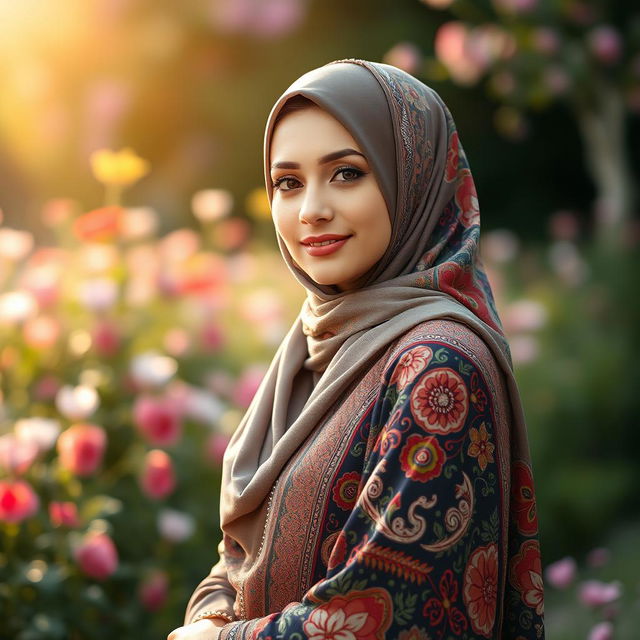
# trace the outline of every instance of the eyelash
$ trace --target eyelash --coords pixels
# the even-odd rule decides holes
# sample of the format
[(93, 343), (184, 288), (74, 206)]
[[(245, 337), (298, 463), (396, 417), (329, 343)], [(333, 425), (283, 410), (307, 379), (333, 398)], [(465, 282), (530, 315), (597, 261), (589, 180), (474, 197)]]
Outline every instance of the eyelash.
[[(347, 182), (353, 182), (357, 180), (367, 173), (355, 167), (349, 166), (344, 166), (338, 168), (335, 173), (334, 176), (345, 171), (351, 171), (358, 175), (351, 180), (344, 180)], [(290, 191), (293, 189), (280, 189), (280, 184), (287, 180), (296, 180), (298, 179), (291, 176), (283, 176), (272, 182), (272, 187), (274, 190), (279, 189), (282, 191)]]

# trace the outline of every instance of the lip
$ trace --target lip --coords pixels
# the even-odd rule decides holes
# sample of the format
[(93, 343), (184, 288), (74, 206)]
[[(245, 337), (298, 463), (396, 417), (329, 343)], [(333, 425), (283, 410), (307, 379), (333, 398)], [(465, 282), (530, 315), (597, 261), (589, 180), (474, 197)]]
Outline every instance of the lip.
[[(333, 234), (327, 234), (316, 237), (311, 236), (304, 239), (303, 246), (307, 253), (312, 256), (325, 256), (333, 253), (339, 250), (348, 240), (352, 236), (341, 236)], [(328, 240), (336, 240), (329, 245), (315, 247), (304, 243), (307, 242), (322, 242)]]
[(305, 245), (314, 242), (321, 242), (329, 240), (339, 240), (348, 238), (349, 236), (345, 235), (331, 234), (324, 234), (319, 236), (308, 236), (302, 239), (301, 243)]

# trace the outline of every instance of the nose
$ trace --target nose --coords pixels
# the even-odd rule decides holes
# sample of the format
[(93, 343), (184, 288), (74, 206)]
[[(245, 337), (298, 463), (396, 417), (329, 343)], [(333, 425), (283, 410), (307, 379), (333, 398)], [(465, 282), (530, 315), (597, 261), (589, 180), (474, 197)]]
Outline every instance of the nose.
[(319, 189), (314, 189), (308, 187), (303, 200), (299, 213), (299, 221), (304, 224), (316, 224), (323, 220), (330, 221), (334, 215), (332, 206), (322, 197)]

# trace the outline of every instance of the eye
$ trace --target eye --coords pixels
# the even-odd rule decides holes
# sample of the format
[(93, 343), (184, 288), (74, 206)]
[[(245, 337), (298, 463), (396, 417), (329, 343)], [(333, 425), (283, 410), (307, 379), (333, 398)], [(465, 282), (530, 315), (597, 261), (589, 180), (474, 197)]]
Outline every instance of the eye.
[[(350, 182), (357, 180), (366, 173), (354, 167), (349, 166), (345, 166), (338, 169), (335, 175), (341, 174), (347, 178), (343, 181)], [(354, 176), (351, 178), (346, 177), (345, 174), (350, 174)]]
[(281, 185), (285, 183), (289, 183), (290, 181), (299, 182), (297, 179), (291, 176), (284, 176), (272, 182), (272, 187), (274, 190), (289, 191), (293, 188), (287, 188), (283, 189)]

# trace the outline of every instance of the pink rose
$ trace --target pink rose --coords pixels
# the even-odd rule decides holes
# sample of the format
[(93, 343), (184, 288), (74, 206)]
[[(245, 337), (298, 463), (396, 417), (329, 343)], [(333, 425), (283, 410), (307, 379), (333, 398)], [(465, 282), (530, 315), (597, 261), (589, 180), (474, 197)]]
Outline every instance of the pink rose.
[(609, 622), (602, 622), (595, 625), (591, 630), (588, 637), (588, 640), (613, 640), (613, 625)]
[(0, 521), (9, 522), (19, 522), (33, 515), (37, 512), (39, 505), (39, 498), (28, 483), (22, 480), (17, 479), (15, 480), (6, 480), (0, 481)]
[(549, 584), (558, 589), (565, 589), (572, 583), (575, 577), (577, 568), (575, 560), (570, 557), (566, 557), (548, 566), (545, 571), (545, 578)]
[(175, 488), (176, 483), (174, 470), (172, 460), (166, 452), (158, 449), (155, 449), (148, 452), (145, 458), (143, 471), (140, 480), (140, 484), (141, 488), (146, 495), (153, 499), (162, 499), (171, 493)]
[(182, 426), (179, 409), (170, 399), (143, 395), (137, 398), (133, 408), (133, 416), (135, 424), (143, 436), (152, 444), (158, 446), (169, 446), (175, 444), (180, 438), (182, 431)]
[(118, 565), (118, 556), (116, 548), (112, 540), (107, 534), (94, 532), (88, 534), (84, 537), (83, 542), (75, 549), (74, 556), (82, 572), (89, 576), (102, 581), (115, 572)]
[(121, 338), (118, 330), (114, 323), (105, 320), (101, 320), (95, 325), (92, 332), (92, 343), (95, 350), (100, 357), (110, 357), (118, 353), (121, 343)]
[(149, 573), (140, 585), (138, 592), (139, 598), (144, 608), (149, 611), (156, 611), (163, 607), (167, 599), (169, 582), (167, 572), (160, 569), (156, 569)]
[(241, 375), (234, 390), (233, 399), (236, 404), (242, 408), (247, 408), (252, 400), (260, 385), (265, 374), (265, 369), (259, 365), (254, 365), (248, 367)]
[(206, 458), (218, 466), (222, 465), (224, 453), (228, 445), (230, 439), (227, 435), (218, 433), (213, 433), (207, 438), (206, 451)]
[(596, 580), (589, 580), (582, 583), (580, 586), (578, 597), (581, 603), (589, 607), (597, 607), (611, 603), (621, 596), (621, 588), (619, 582), (606, 583)]
[(73, 502), (69, 501), (52, 501), (49, 505), (49, 515), (51, 523), (56, 527), (62, 526), (71, 527), (77, 527), (81, 525), (81, 522), (78, 515), (77, 505)]
[(97, 425), (86, 423), (79, 423), (71, 426), (60, 435), (57, 442), (57, 448), (60, 459), (61, 465), (75, 474), (81, 476), (87, 476), (93, 474), (101, 464), (106, 446), (106, 434), (103, 428)]
[(29, 469), (39, 453), (39, 447), (33, 441), (20, 439), (12, 432), (0, 437), (0, 467), (2, 467), (8, 472), (14, 474), (23, 474)]
[(594, 28), (587, 36), (587, 43), (592, 53), (599, 61), (605, 64), (613, 64), (621, 57), (622, 51), (622, 40), (618, 31), (614, 28), (608, 25), (602, 25)]

